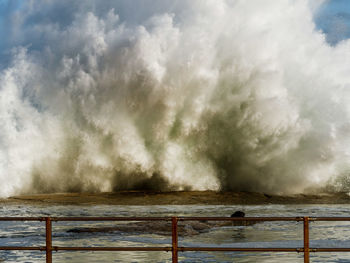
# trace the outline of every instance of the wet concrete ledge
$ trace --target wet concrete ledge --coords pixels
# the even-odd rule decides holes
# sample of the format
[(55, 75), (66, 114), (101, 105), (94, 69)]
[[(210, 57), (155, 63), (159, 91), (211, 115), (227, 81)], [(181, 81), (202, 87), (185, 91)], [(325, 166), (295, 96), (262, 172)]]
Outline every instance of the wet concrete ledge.
[(305, 194), (289, 195), (273, 195), (264, 193), (248, 192), (227, 192), (205, 191), (187, 191), (165, 192), (133, 191), (123, 191), (119, 192), (93, 193), (63, 193), (45, 194), (23, 195), (0, 199), (0, 204), (17, 204), (21, 203), (34, 204), (48, 204), (71, 205), (96, 205), (100, 204), (115, 205), (237, 205), (281, 204), (350, 204), (350, 198), (349, 194), (344, 192), (332, 193)]
[[(66, 232), (71, 233), (111, 233), (138, 234), (154, 234), (167, 236), (171, 236), (172, 232), (172, 227), (171, 222), (157, 221), (149, 222), (116, 223), (115, 226), (103, 227), (78, 227), (70, 229)], [(214, 221), (189, 221), (185, 222), (178, 222), (178, 236), (191, 236), (209, 232), (211, 230), (216, 228), (253, 225), (262, 222), (248, 221), (234, 221), (230, 222)]]

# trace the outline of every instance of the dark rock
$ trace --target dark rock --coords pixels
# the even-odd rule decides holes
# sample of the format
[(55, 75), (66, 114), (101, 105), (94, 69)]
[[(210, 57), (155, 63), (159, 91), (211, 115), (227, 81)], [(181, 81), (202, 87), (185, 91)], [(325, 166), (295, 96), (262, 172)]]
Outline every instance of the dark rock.
[(241, 211), (236, 211), (230, 216), (233, 217), (245, 217), (245, 213)]

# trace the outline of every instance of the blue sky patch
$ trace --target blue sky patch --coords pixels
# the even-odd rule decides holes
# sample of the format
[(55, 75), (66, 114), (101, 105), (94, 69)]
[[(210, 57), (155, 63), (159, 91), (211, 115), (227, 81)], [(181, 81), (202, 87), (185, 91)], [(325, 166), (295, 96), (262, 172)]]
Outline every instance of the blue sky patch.
[(326, 35), (327, 42), (332, 45), (334, 45), (343, 40), (350, 38), (350, 0), (332, 0), (328, 1), (323, 5), (315, 16), (315, 21), (317, 28), (323, 31)]

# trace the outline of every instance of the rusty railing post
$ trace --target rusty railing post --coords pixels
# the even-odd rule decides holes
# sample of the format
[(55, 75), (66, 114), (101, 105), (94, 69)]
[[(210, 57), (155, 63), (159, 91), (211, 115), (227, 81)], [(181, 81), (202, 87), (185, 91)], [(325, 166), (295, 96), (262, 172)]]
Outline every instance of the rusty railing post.
[(46, 263), (52, 263), (52, 229), (51, 218), (49, 217), (44, 218), (46, 219)]
[(303, 222), (304, 244), (304, 263), (308, 263), (310, 262), (309, 259), (310, 250), (309, 243), (309, 217), (303, 217)]
[(172, 263), (178, 263), (178, 224), (177, 226), (178, 218), (176, 217), (172, 217)]

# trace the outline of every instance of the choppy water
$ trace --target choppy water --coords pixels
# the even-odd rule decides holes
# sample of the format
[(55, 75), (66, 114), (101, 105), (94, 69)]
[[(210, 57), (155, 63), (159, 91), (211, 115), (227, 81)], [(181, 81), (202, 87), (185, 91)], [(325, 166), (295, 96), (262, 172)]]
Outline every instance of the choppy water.
[[(290, 205), (224, 206), (175, 205), (171, 206), (118, 206), (108, 205), (86, 206), (55, 206), (7, 205), (0, 208), (0, 216), (143, 216), (229, 216), (234, 210), (243, 210), (249, 216), (349, 216), (350, 205)], [(231, 226), (213, 228), (208, 232), (197, 235), (179, 238), (179, 246), (224, 246), (247, 247), (302, 247), (302, 239), (303, 235), (301, 222), (266, 222), (248, 226)], [(109, 226), (115, 224), (111, 222), (53, 222), (53, 246), (169, 246), (171, 242), (170, 230), (168, 236), (152, 234), (113, 232), (115, 233), (68, 233), (67, 230), (79, 226)], [(171, 262), (171, 253), (167, 252), (53, 252), (53, 262)], [(205, 252), (185, 252), (179, 254), (179, 262), (303, 262), (303, 255), (295, 253), (260, 253), (218, 252), (213, 253)], [(0, 222), (0, 246), (45, 246), (45, 227), (43, 222)], [(310, 222), (310, 238), (312, 247), (350, 247), (350, 222)], [(44, 252), (31, 252), (1, 251), (0, 258), (5, 262), (45, 262)], [(350, 262), (350, 253), (312, 253), (311, 262)]]

